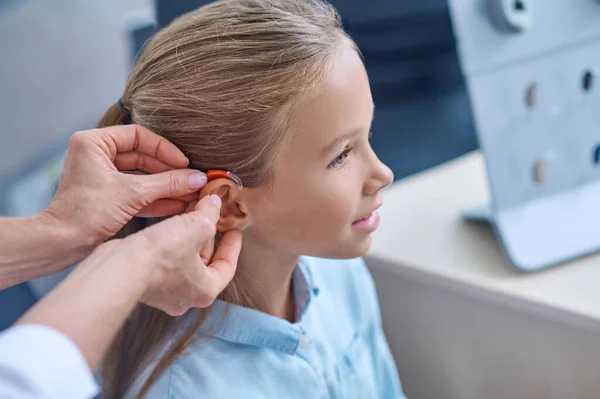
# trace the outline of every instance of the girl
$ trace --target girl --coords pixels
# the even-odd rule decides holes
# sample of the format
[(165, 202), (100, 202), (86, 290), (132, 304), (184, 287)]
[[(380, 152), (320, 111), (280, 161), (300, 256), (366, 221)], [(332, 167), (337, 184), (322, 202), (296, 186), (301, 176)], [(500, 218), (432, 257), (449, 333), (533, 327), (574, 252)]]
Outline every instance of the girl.
[[(244, 242), (235, 279), (208, 311), (192, 311), (178, 318), (141, 305), (117, 337), (103, 367), (105, 398), (139, 397), (158, 398), (404, 398), (393, 360), (383, 333), (374, 284), (360, 257), (366, 252), (379, 221), (380, 191), (392, 182), (392, 172), (377, 159), (368, 142), (374, 108), (366, 72), (355, 46), (344, 32), (334, 8), (318, 0), (221, 0), (179, 18), (150, 41), (132, 72), (120, 103), (109, 109), (100, 122), (101, 127), (134, 121), (160, 134), (178, 146), (190, 158), (190, 166), (199, 170), (218, 169), (234, 172), (244, 184), (241, 191), (231, 179), (221, 178), (210, 182), (199, 195), (218, 194), (224, 200), (217, 230), (241, 230)], [(123, 235), (144, 227), (138, 219), (123, 231)], [(211, 247), (201, 255), (212, 257)]]

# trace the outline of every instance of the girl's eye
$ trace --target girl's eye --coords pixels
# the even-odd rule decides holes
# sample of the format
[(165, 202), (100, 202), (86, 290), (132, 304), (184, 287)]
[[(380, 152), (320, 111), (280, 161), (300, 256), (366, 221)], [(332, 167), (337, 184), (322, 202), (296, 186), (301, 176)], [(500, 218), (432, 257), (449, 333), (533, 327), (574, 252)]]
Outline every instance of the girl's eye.
[(333, 168), (336, 168), (341, 166), (345, 163), (346, 159), (352, 150), (352, 148), (347, 148), (349, 149), (344, 150), (340, 155), (331, 162), (329, 166)]

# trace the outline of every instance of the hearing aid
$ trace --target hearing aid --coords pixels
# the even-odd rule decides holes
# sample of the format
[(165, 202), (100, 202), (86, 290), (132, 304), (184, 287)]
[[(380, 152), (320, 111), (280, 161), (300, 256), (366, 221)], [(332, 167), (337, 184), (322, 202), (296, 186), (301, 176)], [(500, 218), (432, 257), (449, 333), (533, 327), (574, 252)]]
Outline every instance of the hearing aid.
[(230, 179), (238, 185), (238, 189), (241, 190), (243, 189), (243, 185), (241, 179), (235, 174), (229, 171), (223, 170), (208, 170), (206, 173), (208, 183), (209, 182), (221, 178)]

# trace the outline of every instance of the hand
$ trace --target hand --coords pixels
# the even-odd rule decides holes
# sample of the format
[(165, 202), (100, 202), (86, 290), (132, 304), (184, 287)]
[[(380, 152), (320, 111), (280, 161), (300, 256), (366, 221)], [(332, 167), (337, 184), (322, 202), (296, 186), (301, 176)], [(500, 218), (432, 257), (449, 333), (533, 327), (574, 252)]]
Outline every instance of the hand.
[(221, 239), (217, 248), (213, 252), (216, 224), (219, 218), (221, 202), (219, 196), (213, 195), (204, 198), (188, 213), (170, 218), (147, 228), (122, 240), (119, 245), (122, 251), (129, 251), (133, 256), (144, 254), (147, 264), (140, 264), (141, 267), (149, 267), (151, 271), (148, 286), (141, 300), (148, 305), (162, 310), (171, 316), (179, 316), (193, 307), (209, 307), (234, 276), (241, 247), (241, 231), (227, 231)]
[[(92, 248), (113, 236), (134, 216), (156, 217), (174, 215), (184, 211), (187, 204), (197, 198), (196, 192), (206, 183), (206, 176), (200, 172), (184, 169), (190, 162), (175, 146), (163, 138), (138, 125), (123, 125), (74, 133), (71, 139), (65, 162), (63, 174), (54, 199), (42, 215), (69, 227), (75, 239), (84, 241), (81, 245)], [(148, 173), (148, 175), (128, 174), (120, 172), (138, 170)]]
[(112, 240), (101, 245), (86, 259), (60, 284), (26, 313), (16, 324), (45, 325), (69, 337), (78, 347), (92, 370), (96, 369), (105, 351), (128, 316), (140, 300), (173, 315), (181, 315), (191, 307), (208, 307), (232, 279), (236, 268), (241, 246), (241, 232), (231, 231), (225, 234), (213, 255), (212, 247), (220, 208), (220, 199), (216, 197), (205, 197), (187, 214), (173, 217), (125, 238)]

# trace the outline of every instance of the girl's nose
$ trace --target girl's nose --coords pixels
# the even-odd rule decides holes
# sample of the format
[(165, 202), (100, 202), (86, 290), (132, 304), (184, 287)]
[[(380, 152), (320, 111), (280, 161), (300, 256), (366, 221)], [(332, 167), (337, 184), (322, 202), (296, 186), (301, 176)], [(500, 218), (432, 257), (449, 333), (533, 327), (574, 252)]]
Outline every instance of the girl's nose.
[(377, 193), (381, 190), (390, 185), (393, 181), (394, 176), (392, 170), (388, 166), (381, 162), (377, 156), (373, 152), (373, 171), (366, 185), (366, 194), (372, 195)]

